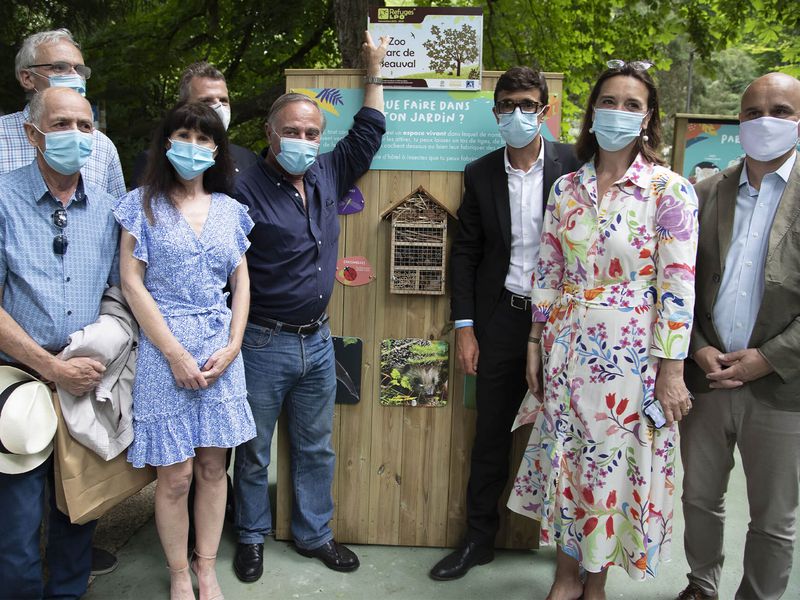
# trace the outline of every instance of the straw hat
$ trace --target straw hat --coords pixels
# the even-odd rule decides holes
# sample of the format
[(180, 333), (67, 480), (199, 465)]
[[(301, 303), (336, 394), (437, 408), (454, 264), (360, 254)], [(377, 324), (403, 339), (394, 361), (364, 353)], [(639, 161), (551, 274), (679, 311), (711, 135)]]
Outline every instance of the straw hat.
[(27, 472), (42, 464), (50, 455), (57, 424), (57, 417), (53, 407), (51, 393), (48, 387), (24, 371), (8, 366), (0, 366), (0, 472), (8, 474), (17, 474)]

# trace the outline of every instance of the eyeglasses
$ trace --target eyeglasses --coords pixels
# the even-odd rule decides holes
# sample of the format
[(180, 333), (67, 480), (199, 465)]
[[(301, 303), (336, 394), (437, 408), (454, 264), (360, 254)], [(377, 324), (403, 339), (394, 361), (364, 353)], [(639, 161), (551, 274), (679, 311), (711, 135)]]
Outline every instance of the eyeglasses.
[(62, 61), (58, 61), (53, 63), (48, 63), (29, 65), (27, 69), (39, 67), (47, 68), (56, 75), (68, 75), (74, 69), (75, 72), (84, 79), (88, 80), (91, 76), (92, 71), (90, 67), (80, 64), (74, 64)]
[(62, 231), (53, 238), (53, 250), (56, 255), (62, 256), (66, 253), (69, 242), (66, 235), (63, 232), (68, 223), (67, 211), (63, 208), (57, 208), (51, 216), (53, 224)]
[(513, 113), (516, 108), (519, 107), (521, 112), (526, 114), (537, 113), (544, 108), (545, 105), (535, 101), (525, 99), (518, 102), (508, 99), (504, 100), (501, 100), (495, 103), (495, 107), (498, 113), (503, 114), (508, 114)]
[(606, 62), (609, 69), (620, 69), (627, 65), (633, 69), (639, 71), (647, 71), (654, 64), (645, 60), (640, 60), (627, 62), (620, 59), (612, 59)]

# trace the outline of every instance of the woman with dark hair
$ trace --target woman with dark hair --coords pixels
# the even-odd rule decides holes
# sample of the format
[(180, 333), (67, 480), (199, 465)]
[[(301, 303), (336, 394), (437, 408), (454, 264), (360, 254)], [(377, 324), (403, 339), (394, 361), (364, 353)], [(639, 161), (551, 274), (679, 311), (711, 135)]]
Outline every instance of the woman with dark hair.
[(547, 600), (604, 598), (607, 567), (621, 565), (634, 580), (654, 576), (661, 561), (668, 559), (671, 539), (678, 422), (692, 404), (682, 376), (692, 326), (694, 266), (697, 237), (697, 200), (688, 181), (661, 165), (658, 149), (661, 132), (656, 88), (646, 71), (649, 63), (612, 61), (592, 90), (576, 151), (584, 167), (556, 181), (548, 202), (533, 293), (534, 319), (528, 344), (528, 393), (514, 425), (534, 424), (508, 505), (512, 510), (541, 521), (543, 541), (557, 542), (557, 571)]
[[(135, 467), (157, 466), (155, 509), (157, 527), (171, 575), (170, 596), (173, 600), (194, 599), (189, 567), (197, 575), (201, 600), (222, 598), (215, 570), (215, 560), (223, 523), (226, 498), (225, 451), (255, 437), (256, 429), (247, 399), (240, 348), (249, 306), (249, 278), (244, 254), (249, 244), (247, 236), (253, 225), (245, 207), (226, 195), (232, 171), (225, 129), (217, 114), (204, 104), (182, 103), (171, 109), (154, 136), (143, 186), (124, 196), (113, 211), (122, 228), (120, 264), (123, 291), (141, 328), (133, 392), (134, 438), (127, 458)], [(188, 515), (187, 496), (193, 477), (196, 485), (194, 516), (196, 544), (190, 566), (187, 562)], [(229, 310), (223, 288), (229, 284), (233, 301)]]

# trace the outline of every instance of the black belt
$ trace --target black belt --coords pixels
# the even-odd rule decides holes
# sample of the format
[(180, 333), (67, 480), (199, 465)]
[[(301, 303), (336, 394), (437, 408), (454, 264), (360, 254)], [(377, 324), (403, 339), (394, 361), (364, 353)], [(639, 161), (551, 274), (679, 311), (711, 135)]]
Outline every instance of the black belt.
[(322, 315), (319, 319), (309, 324), (303, 325), (297, 325), (286, 323), (276, 320), (252, 314), (248, 317), (249, 322), (264, 327), (278, 331), (284, 331), (289, 333), (302, 334), (312, 334), (317, 332), (321, 326), (328, 322), (329, 318), (327, 314)]
[(522, 311), (531, 311), (531, 307), (532, 305), (530, 297), (516, 294), (504, 288), (502, 298), (503, 302), (508, 302), (512, 308)]

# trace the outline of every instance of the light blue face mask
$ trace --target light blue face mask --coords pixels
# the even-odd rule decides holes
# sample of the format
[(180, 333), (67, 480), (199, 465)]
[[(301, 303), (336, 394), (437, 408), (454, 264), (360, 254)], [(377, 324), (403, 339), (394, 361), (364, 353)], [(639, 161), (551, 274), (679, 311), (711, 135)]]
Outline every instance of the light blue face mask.
[(519, 107), (516, 107), (512, 113), (505, 113), (499, 114), (499, 127), (500, 133), (507, 145), (516, 148), (522, 148), (530, 144), (539, 132), (541, 127), (541, 122), (539, 117), (543, 113), (523, 113)]
[(62, 75), (56, 75), (46, 76), (31, 70), (32, 73), (40, 77), (47, 78), (51, 87), (63, 87), (70, 88), (85, 96), (86, 94), (86, 80), (78, 74)]
[(611, 152), (621, 150), (630, 144), (640, 135), (643, 121), (647, 113), (641, 113), (611, 109), (593, 109), (593, 124), (590, 131), (594, 133), (601, 149)]
[(92, 152), (93, 144), (93, 135), (75, 130), (52, 132), (43, 132), (33, 125), (45, 138), (45, 152), (40, 151), (48, 165), (62, 175), (71, 175), (78, 172), (88, 159)]
[(215, 160), (213, 154), (217, 147), (213, 149), (193, 143), (174, 140), (170, 139), (171, 146), (166, 152), (166, 156), (182, 179), (189, 181), (194, 179), (201, 175), (209, 168), (215, 164)]
[(86, 80), (76, 74), (70, 75), (57, 75), (48, 77), (49, 81), (51, 87), (65, 87), (73, 89), (83, 96), (86, 96)]
[(289, 173), (293, 175), (302, 175), (315, 163), (319, 150), (319, 143), (311, 142), (303, 139), (280, 137), (280, 144), (281, 151), (275, 157), (278, 163)]

